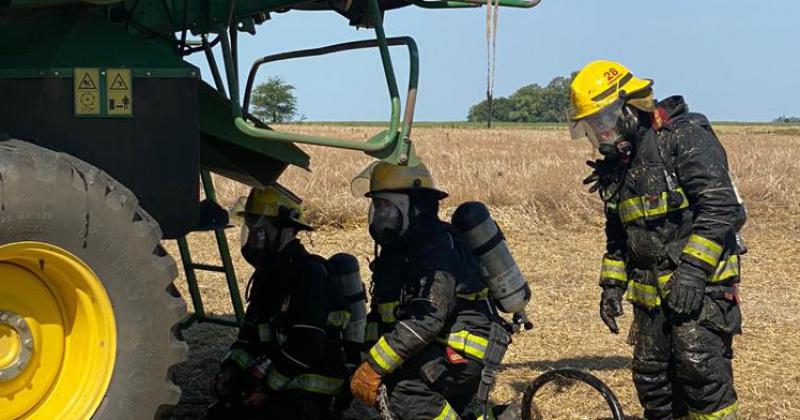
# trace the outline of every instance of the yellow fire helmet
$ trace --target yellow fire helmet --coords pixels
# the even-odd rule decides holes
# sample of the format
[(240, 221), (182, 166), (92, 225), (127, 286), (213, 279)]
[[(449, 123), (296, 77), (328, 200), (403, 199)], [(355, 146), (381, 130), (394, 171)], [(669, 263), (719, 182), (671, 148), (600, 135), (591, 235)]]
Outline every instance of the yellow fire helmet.
[(619, 63), (606, 60), (597, 60), (588, 64), (575, 76), (570, 86), (570, 97), (572, 105), (568, 117), (572, 122), (588, 117), (613, 104), (621, 97), (632, 96), (638, 100), (630, 100), (631, 105), (644, 110), (652, 112), (652, 92), (646, 94), (653, 84), (651, 79), (640, 79), (634, 76), (628, 68)]
[(416, 166), (396, 165), (381, 161), (374, 161), (363, 170), (351, 181), (351, 190), (355, 197), (364, 196), (369, 197), (373, 194), (379, 192), (394, 192), (407, 193), (415, 191), (419, 191), (432, 193), (439, 200), (446, 198), (448, 194), (436, 188), (431, 174), (427, 167), (422, 163)]
[(302, 206), (302, 200), (290, 191), (279, 184), (275, 183), (263, 189), (252, 188), (248, 196), (244, 208), (237, 209), (237, 215), (244, 218), (247, 225), (254, 227), (263, 223), (266, 219), (283, 220), (295, 225), (300, 230), (313, 230), (313, 228), (306, 219), (304, 210)]

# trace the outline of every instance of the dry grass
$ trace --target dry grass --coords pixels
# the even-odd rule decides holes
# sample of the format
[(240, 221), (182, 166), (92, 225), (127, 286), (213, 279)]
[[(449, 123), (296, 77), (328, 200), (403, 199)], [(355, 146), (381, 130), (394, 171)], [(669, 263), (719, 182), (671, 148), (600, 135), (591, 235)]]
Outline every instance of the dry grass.
[[(493, 396), (500, 401), (514, 399), (531, 379), (547, 369), (569, 366), (584, 369), (598, 375), (616, 391), (629, 415), (641, 415), (629, 373), (631, 351), (623, 337), (609, 334), (597, 317), (598, 290), (596, 280), (603, 240), (600, 202), (579, 183), (588, 171), (583, 162), (593, 156), (585, 142), (569, 142), (565, 133), (559, 130), (422, 128), (415, 130), (415, 145), (434, 173), (441, 187), (451, 193), (444, 210), (447, 214), (459, 203), (470, 199), (487, 202), (510, 239), (512, 249), (535, 293), (528, 314), (537, 326), (533, 331), (516, 336)], [(735, 371), (744, 419), (800, 419), (800, 327), (800, 263), (796, 260), (800, 242), (800, 132), (772, 130), (768, 127), (725, 127), (719, 129), (741, 192), (749, 206), (750, 217), (745, 233), (751, 251), (744, 260), (743, 300), (744, 334), (735, 340)], [(309, 148), (315, 172), (290, 169), (281, 180), (305, 199), (312, 218), (322, 228), (305, 240), (313, 251), (327, 256), (344, 249), (357, 255), (365, 267), (373, 249), (364, 225), (367, 202), (351, 197), (348, 182), (370, 159), (353, 152)], [(203, 389), (232, 336), (230, 329), (200, 326), (187, 331), (193, 358), (176, 372), (184, 389), (184, 398), (175, 415), (182, 418), (195, 418), (208, 401)], [(601, 400), (582, 388), (562, 383), (547, 390), (538, 401), (545, 418), (578, 419), (606, 416)], [(222, 280), (211, 275), (200, 278), (208, 310), (223, 314), (231, 313)], [(301, 129), (317, 133), (363, 139), (376, 128), (310, 126)], [(190, 238), (197, 260), (216, 262), (212, 236), (197, 233)], [(226, 206), (248, 190), (244, 186), (218, 178), (219, 195)], [(242, 288), (251, 270), (238, 255), (234, 256)], [(233, 244), (239, 234), (231, 230), (228, 235)], [(173, 255), (177, 255), (174, 244), (168, 244)], [(627, 325), (631, 317), (627, 313), (622, 322)]]

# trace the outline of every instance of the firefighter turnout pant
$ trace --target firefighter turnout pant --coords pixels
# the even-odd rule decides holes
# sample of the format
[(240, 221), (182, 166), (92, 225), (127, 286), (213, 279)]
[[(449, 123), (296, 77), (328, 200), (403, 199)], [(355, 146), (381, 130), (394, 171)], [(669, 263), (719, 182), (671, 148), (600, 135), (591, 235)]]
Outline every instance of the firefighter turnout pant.
[(208, 411), (205, 420), (255, 420), (270, 419), (293, 420), (324, 420), (328, 418), (331, 397), (300, 390), (287, 390), (271, 395), (266, 402), (258, 406), (248, 406), (241, 403), (231, 403), (217, 402)]
[(634, 345), (633, 380), (646, 418), (651, 420), (674, 419), (709, 420), (732, 420), (737, 418), (738, 403), (733, 381), (732, 358), (732, 337), (741, 332), (741, 316), (737, 301), (721, 297), (714, 298), (707, 294), (704, 298), (703, 309), (698, 317), (681, 319), (662, 303), (661, 307), (651, 310), (634, 305), (634, 322), (631, 330), (630, 341)]
[(398, 420), (453, 420), (460, 419), (464, 413), (471, 413), (476, 411), (474, 398), (479, 388), (483, 364), (471, 358), (448, 355), (443, 345), (431, 345), (413, 357), (384, 379), (387, 390), (391, 415)]

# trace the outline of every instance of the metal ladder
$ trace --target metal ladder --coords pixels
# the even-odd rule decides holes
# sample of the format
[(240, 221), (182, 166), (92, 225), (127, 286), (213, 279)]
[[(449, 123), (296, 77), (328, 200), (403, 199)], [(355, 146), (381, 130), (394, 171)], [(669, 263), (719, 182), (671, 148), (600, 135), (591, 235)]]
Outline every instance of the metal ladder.
[[(214, 231), (222, 266), (193, 262), (187, 240), (185, 236), (177, 239), (178, 246), (194, 311), (181, 321), (178, 327), (181, 332), (196, 322), (201, 323), (205, 322), (224, 326), (239, 327), (244, 321), (244, 308), (225, 232), (226, 226), (215, 226), (210, 230)], [(204, 308), (202, 295), (197, 282), (196, 270), (225, 274), (226, 280), (236, 321), (213, 316), (207, 315)], [(206, 198), (216, 203), (216, 194), (210, 173), (204, 169), (199, 172)]]

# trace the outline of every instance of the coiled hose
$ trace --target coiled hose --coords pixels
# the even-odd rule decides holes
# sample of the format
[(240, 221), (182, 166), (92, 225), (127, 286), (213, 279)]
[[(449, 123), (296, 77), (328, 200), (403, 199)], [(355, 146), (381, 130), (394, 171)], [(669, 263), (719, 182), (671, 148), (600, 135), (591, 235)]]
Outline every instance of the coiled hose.
[(522, 405), (522, 420), (536, 420), (531, 415), (533, 404), (533, 399), (538, 390), (548, 383), (559, 378), (566, 378), (576, 380), (587, 384), (596, 390), (603, 396), (609, 407), (614, 420), (624, 420), (624, 415), (623, 410), (616, 396), (611, 389), (598, 378), (590, 373), (574, 369), (565, 368), (548, 371), (536, 378), (525, 390), (523, 394)]

